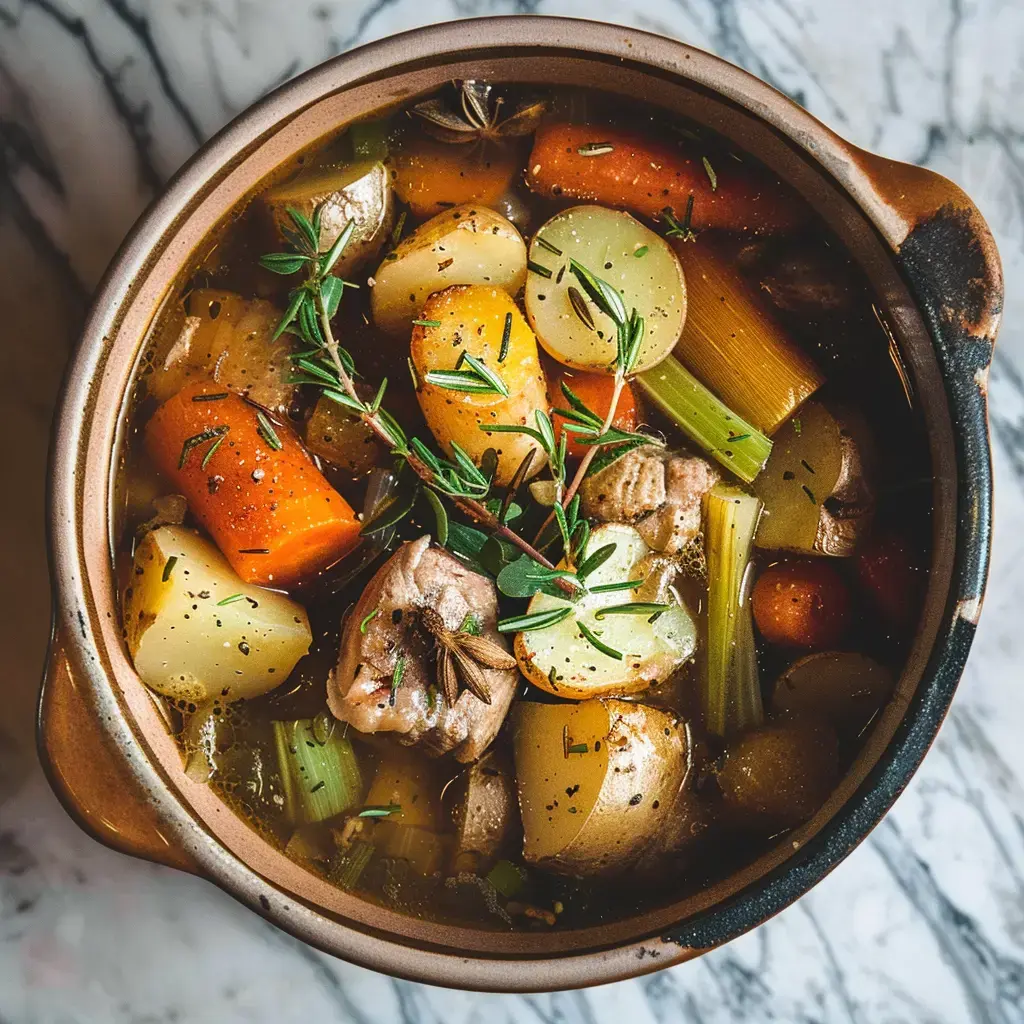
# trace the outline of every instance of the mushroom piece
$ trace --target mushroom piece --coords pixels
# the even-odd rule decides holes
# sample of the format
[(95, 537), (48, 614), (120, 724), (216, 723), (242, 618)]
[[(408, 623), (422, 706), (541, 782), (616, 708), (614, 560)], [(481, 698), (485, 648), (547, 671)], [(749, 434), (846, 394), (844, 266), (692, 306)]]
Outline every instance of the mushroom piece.
[(328, 681), (328, 705), (334, 716), (364, 733), (394, 732), (404, 745), (417, 745), (433, 757), (452, 752), (458, 761), (473, 762), (488, 748), (505, 718), (519, 678), (503, 637), (496, 631), (497, 594), (494, 582), (466, 568), (458, 559), (425, 536), (402, 545), (374, 576), (345, 622), (337, 669)]

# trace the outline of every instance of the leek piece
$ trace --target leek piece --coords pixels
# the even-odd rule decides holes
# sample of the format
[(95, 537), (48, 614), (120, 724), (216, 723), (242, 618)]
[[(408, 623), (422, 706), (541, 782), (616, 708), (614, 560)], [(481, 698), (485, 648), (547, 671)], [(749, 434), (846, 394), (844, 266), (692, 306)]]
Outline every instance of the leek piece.
[(315, 728), (312, 720), (274, 721), (273, 728), (279, 769), (284, 789), (285, 813), (295, 825), (316, 823), (336, 816), (361, 804), (362, 779), (355, 753), (350, 742), (336, 731), (325, 738), (322, 730)]
[(703, 684), (703, 695), (706, 727), (714, 734), (725, 737), (762, 723), (763, 715), (750, 600), (745, 590), (745, 581), (755, 533), (763, 506), (760, 500), (733, 485), (718, 483), (706, 498), (706, 533), (709, 589), (708, 600), (708, 635)]
[(638, 375), (637, 379), (650, 399), (670, 418), (676, 423), (691, 440), (747, 484), (752, 482), (764, 467), (772, 448), (771, 440), (728, 408), (673, 356), (669, 356), (655, 367)]
[(334, 884), (343, 889), (350, 890), (356, 886), (363, 872), (374, 854), (375, 850), (374, 844), (366, 840), (356, 839), (347, 848), (340, 852), (332, 865), (329, 877)]

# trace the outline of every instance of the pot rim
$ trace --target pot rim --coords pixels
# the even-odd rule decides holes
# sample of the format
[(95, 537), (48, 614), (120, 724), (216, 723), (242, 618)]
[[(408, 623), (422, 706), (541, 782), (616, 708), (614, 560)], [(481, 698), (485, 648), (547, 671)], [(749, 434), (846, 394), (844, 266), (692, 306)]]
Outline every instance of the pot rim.
[[(250, 107), (218, 133), (189, 160), (133, 228), (105, 274), (65, 378), (51, 446), (48, 523), (57, 631), (80, 677), (96, 690), (97, 700), (110, 714), (103, 725), (119, 755), (133, 757), (135, 774), (179, 841), (188, 846), (203, 874), (246, 904), (307, 941), (364, 965), (418, 980), (470, 988), (525, 991), (595, 984), (637, 975), (694, 956), (759, 924), (803, 894), (844, 858), (883, 816), (917, 768), (947, 710), (973, 637), (987, 570), (990, 533), (991, 486), (983, 389), (964, 388), (964, 369), (946, 316), (915, 266), (900, 265), (898, 258), (916, 220), (885, 197), (858, 158), (866, 157), (787, 98), (748, 73), (712, 55), (667, 38), (598, 22), (538, 16), (507, 16), (429, 26), (371, 43), (312, 69)], [(175, 233), (192, 202), (237, 159), (283, 122), (324, 96), (417, 61), (430, 64), (497, 48), (620, 60), (646, 71), (673, 74), (724, 97), (768, 124), (842, 186), (885, 242), (921, 309), (938, 356), (957, 442), (958, 517), (956, 551), (946, 610), (920, 684), (897, 731), (857, 791), (807, 843), (769, 875), (662, 935), (608, 949), (539, 960), (462, 956), (407, 945), (338, 925), (299, 901), (292, 901), (216, 843), (168, 788), (157, 767), (149, 762), (119, 704), (92, 621), (99, 614), (88, 588), (79, 535), (83, 506), (79, 469), (94, 402), (96, 372), (136, 280), (144, 276), (154, 250)], [(993, 339), (999, 311), (993, 306), (986, 319), (978, 317), (965, 334), (976, 340)], [(334, 931), (331, 943), (324, 939), (324, 922)], [(43, 761), (51, 760), (44, 737)]]

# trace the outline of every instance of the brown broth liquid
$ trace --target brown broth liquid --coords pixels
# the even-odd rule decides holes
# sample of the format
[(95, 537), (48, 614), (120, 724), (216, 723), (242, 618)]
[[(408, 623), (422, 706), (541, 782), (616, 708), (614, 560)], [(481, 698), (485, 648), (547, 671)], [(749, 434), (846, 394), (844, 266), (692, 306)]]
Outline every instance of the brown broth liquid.
[[(791, 338), (810, 354), (828, 379), (815, 399), (851, 406), (863, 415), (877, 444), (877, 530), (891, 529), (912, 541), (915, 567), (923, 574), (929, 558), (930, 472), (924, 427), (893, 364), (867, 281), (818, 219), (811, 213), (800, 233), (771, 236), (751, 232), (703, 231), (693, 246), (713, 245), (739, 264)], [(763, 852), (778, 838), (731, 819), (722, 808), (714, 780), (722, 746), (702, 734), (697, 665), (692, 663), (639, 699), (685, 715), (697, 741), (688, 784), (698, 789), (713, 821), (712, 837), (689, 863), (651, 880), (627, 874), (617, 881), (565, 877), (530, 868), (526, 886), (509, 909), (482, 884), (448, 879), (447, 862), (432, 877), (423, 877), (399, 857), (374, 856), (354, 889), (365, 898), (414, 915), (496, 929), (546, 929), (553, 925), (515, 912), (515, 902), (559, 910), (556, 927), (575, 927), (613, 920), (697, 891)], [(311, 719), (325, 710), (325, 681), (336, 660), (342, 620), (386, 555), (352, 573), (353, 556), (292, 595), (308, 609), (315, 645), (283, 684), (261, 698), (205, 708), (165, 701), (189, 774), (212, 785), (228, 805), (270, 841), (313, 870), (331, 879), (337, 821), (296, 830), (288, 821), (272, 735), (274, 720)], [(148, 388), (147, 376), (162, 363), (179, 330), (181, 309), (199, 315), (210, 312), (188, 308), (196, 289), (220, 289), (269, 300), (284, 308), (293, 281), (259, 268), (259, 255), (280, 249), (259, 206), (259, 189), (198, 251), (200, 258), (153, 329), (138, 380), (124, 451), (119, 493), (118, 572), (127, 585), (138, 526), (153, 515), (152, 498), (174, 491), (148, 461), (139, 433), (157, 405)], [(376, 258), (355, 274), (359, 290), (347, 288), (334, 327), (369, 386), (389, 377), (387, 404), (407, 431), (429, 440), (406, 365), (407, 345), (378, 335), (373, 326), (367, 281), (377, 264)], [(579, 121), (603, 121), (658, 138), (669, 130), (698, 136), (702, 150), (724, 178), (733, 159), (754, 163), (706, 130), (647, 107), (631, 105), (593, 92), (548, 91), (550, 107)], [(866, 653), (898, 673), (909, 643), (909, 631), (894, 631), (858, 589), (849, 559), (830, 559), (851, 585), (854, 617), (842, 648)], [(540, 198), (526, 188), (517, 173), (504, 206), (527, 239), (554, 213), (581, 201)], [(415, 769), (440, 801), (442, 842), (450, 842), (451, 796), (465, 767), (448, 758), (420, 758)], [(341, 166), (350, 156), (353, 144), (343, 128), (328, 145), (273, 173), (272, 182), (288, 181), (314, 166)], [(366, 737), (348, 728), (366, 783), (395, 738), (384, 734)], [(364, 508), (368, 476), (323, 463), (322, 470), (355, 510)], [(773, 680), (798, 655), (758, 640), (758, 661), (767, 709)], [(417, 121), (401, 111), (391, 116), (387, 142), (392, 155), (424, 139)], [(647, 406), (642, 420), (674, 449), (697, 451), (675, 425)], [(393, 547), (434, 529), (430, 511), (422, 501), (398, 529)], [(316, 399), (310, 388), (300, 387), (288, 413), (300, 433)], [(694, 580), (684, 595), (700, 626), (705, 620), (704, 588)], [(529, 154), (529, 138), (508, 142), (524, 166)], [(842, 766), (850, 765), (860, 742), (846, 740), (841, 749)], [(522, 682), (521, 698), (552, 700)], [(757, 552), (758, 569), (779, 559), (770, 553)], [(498, 86), (512, 109), (518, 90)], [(504, 857), (521, 863), (521, 852), (512, 845)], [(403, 228), (407, 235), (419, 221), (410, 214)], [(801, 203), (779, 182), (778, 194)], [(505, 732), (495, 742), (507, 748)]]

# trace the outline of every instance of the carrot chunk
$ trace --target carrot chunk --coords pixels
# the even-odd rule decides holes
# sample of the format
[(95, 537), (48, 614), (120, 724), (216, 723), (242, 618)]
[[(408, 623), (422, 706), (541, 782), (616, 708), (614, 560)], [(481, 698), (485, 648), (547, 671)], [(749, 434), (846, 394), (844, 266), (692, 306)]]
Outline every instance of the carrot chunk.
[(352, 550), (358, 542), (360, 525), (350, 505), (325, 480), (289, 426), (269, 419), (265, 413), (233, 394), (226, 394), (213, 381), (198, 381), (185, 387), (159, 407), (145, 428), (146, 447), (155, 464), (187, 499), (191, 511), (209, 532), (237, 573), (246, 581), (263, 585), (290, 586), (317, 574)]
[[(606, 374), (580, 372), (561, 367), (559, 372), (548, 374), (548, 397), (552, 409), (568, 409), (568, 402), (560, 387), (562, 380), (586, 406), (598, 416), (605, 417), (610, 407), (614, 386), (614, 377)], [(624, 431), (635, 431), (638, 418), (638, 404), (632, 385), (627, 382), (620, 395), (612, 425)], [(576, 440), (580, 435), (570, 429), (568, 436), (567, 455), (581, 459), (590, 447)], [(558, 439), (561, 435), (566, 418), (553, 413), (552, 421)]]
[(704, 158), (698, 143), (683, 139), (667, 138), (658, 140), (604, 126), (556, 123), (542, 126), (536, 134), (525, 180), (531, 189), (544, 197), (578, 199), (627, 209), (656, 218), (668, 207), (679, 221), (684, 221), (690, 196), (694, 197), (689, 224), (696, 230), (707, 228), (760, 231), (785, 231), (801, 224), (805, 213), (794, 197), (759, 167), (730, 158), (716, 159), (717, 168)]

